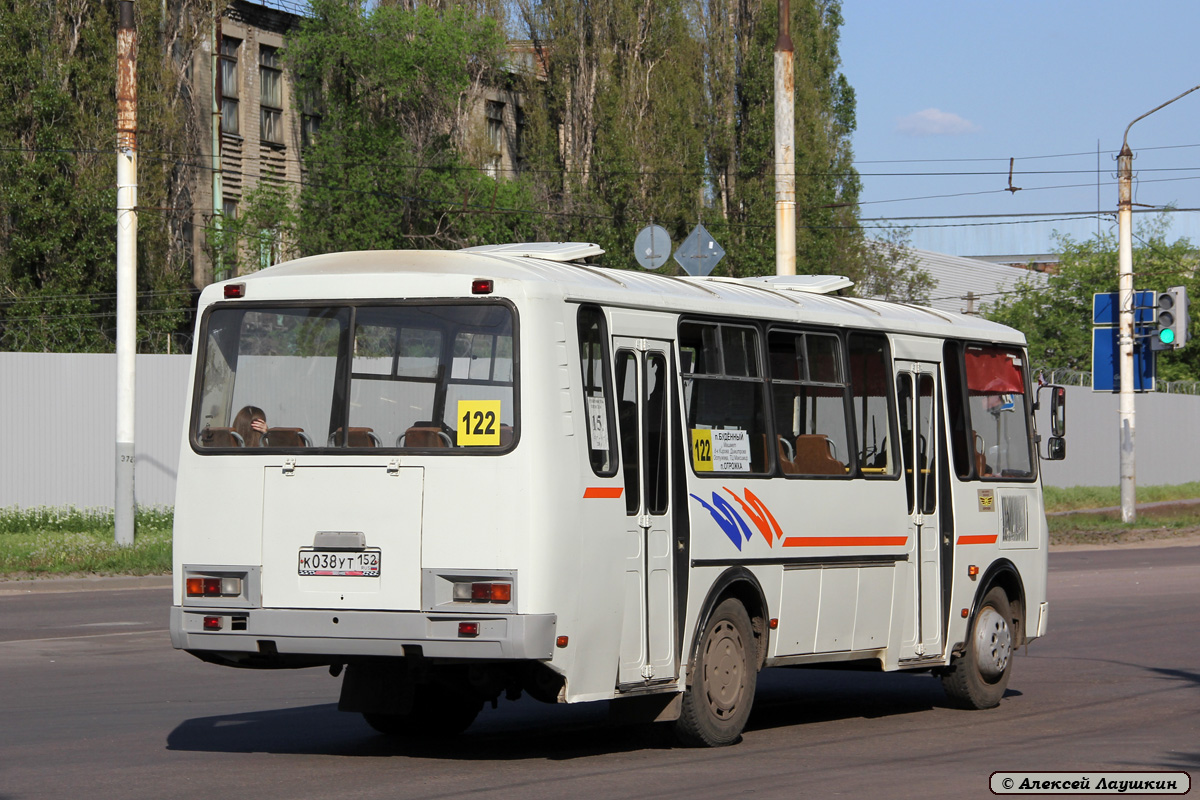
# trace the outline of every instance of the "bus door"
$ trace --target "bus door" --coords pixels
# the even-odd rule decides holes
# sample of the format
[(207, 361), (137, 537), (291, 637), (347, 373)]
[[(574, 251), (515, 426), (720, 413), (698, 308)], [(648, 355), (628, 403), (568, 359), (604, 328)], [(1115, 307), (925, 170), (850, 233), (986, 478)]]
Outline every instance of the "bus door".
[(672, 398), (677, 382), (670, 341), (614, 337), (616, 392), (618, 403), (618, 421), (627, 518), (620, 549), (624, 556), (623, 589), (623, 620), (617, 684), (627, 690), (659, 682), (672, 682), (677, 678), (672, 540), (670, 446), (673, 441)]
[(937, 458), (939, 437), (937, 408), (938, 366), (932, 363), (901, 361), (896, 362), (898, 404), (901, 428), (903, 461), (908, 502), (909, 554), (914, 567), (915, 587), (914, 628), (907, 627), (902, 657), (931, 658), (939, 657), (943, 650), (941, 596), (940, 554), (941, 550), (938, 505), (939, 472), (944, 468)]

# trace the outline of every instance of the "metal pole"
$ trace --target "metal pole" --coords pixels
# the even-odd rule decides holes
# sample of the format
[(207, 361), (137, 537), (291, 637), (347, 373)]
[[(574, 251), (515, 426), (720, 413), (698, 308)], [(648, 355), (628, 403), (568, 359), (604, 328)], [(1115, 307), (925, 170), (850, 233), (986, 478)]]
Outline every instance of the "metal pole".
[(135, 506), (134, 483), (136, 318), (137, 168), (136, 134), (137, 130), (136, 33), (134, 25), (134, 6), (132, 0), (120, 0), (117, 39), (118, 62), (117, 75), (117, 241), (116, 251), (117, 313), (116, 349), (117, 381), (115, 457), (116, 465), (114, 515), (116, 545), (121, 546), (133, 545), (134, 540)]
[(790, 0), (779, 0), (779, 32), (774, 53), (775, 189), (776, 229), (776, 275), (796, 275), (796, 233), (794, 118), (794, 49), (790, 34)]
[(1120, 488), (1122, 519), (1126, 524), (1136, 521), (1135, 419), (1134, 370), (1134, 287), (1133, 282), (1131, 234), (1132, 206), (1132, 153), (1126, 142), (1118, 156), (1119, 199), (1118, 208), (1119, 242), (1118, 246), (1119, 268), (1119, 374), (1120, 378), (1119, 395)]

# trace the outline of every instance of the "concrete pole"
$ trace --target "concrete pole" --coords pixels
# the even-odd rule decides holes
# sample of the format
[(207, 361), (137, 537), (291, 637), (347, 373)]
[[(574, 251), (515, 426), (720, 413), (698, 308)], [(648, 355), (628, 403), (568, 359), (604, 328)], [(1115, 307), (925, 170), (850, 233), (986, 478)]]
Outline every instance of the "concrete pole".
[(1119, 236), (1118, 249), (1119, 283), (1119, 408), (1120, 490), (1122, 518), (1126, 524), (1136, 521), (1135, 419), (1134, 366), (1134, 288), (1132, 262), (1132, 152), (1126, 142), (1118, 156), (1118, 176), (1119, 192), (1118, 215)]
[[(216, 242), (221, 242), (223, 227), (223, 188), (221, 158), (222, 96), (222, 81), (220, 57), (222, 42), (221, 21), (215, 0), (214, 0), (213, 15), (211, 63), (212, 113), (211, 119), (212, 221), (212, 235)], [(213, 266), (213, 279), (219, 281), (226, 277), (223, 262), (223, 254), (224, 246), (222, 242), (221, 247), (213, 249), (215, 260)]]
[(117, 315), (116, 348), (117, 382), (115, 455), (116, 459), (114, 515), (116, 545), (131, 546), (134, 541), (135, 513), (134, 470), (136, 322), (137, 164), (136, 138), (137, 128), (136, 37), (133, 0), (119, 0), (118, 11), (117, 52), (117, 244), (116, 251)]
[(796, 232), (794, 117), (794, 50), (790, 34), (790, 0), (779, 0), (779, 32), (774, 53), (775, 195), (776, 225), (776, 275), (796, 275)]
[(1198, 84), (1131, 121), (1124, 132), (1122, 148), (1118, 157), (1118, 180), (1119, 192), (1118, 215), (1119, 237), (1118, 245), (1119, 289), (1119, 370), (1120, 380), (1119, 397), (1120, 419), (1120, 485), (1122, 518), (1125, 523), (1136, 522), (1135, 420), (1134, 399), (1134, 294), (1132, 259), (1132, 152), (1128, 144), (1128, 134), (1133, 125), (1168, 105), (1199, 89)]

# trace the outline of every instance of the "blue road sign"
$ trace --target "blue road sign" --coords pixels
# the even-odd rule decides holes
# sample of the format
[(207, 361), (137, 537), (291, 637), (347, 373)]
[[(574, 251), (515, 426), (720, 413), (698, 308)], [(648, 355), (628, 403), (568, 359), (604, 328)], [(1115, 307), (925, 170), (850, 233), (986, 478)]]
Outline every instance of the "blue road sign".
[[(1109, 292), (1107, 293), (1094, 293), (1093, 298), (1093, 325), (1119, 325), (1119, 292)], [(1134, 293), (1135, 315), (1134, 321), (1136, 325), (1153, 325), (1155, 321), (1156, 291), (1139, 291)]]
[[(1093, 332), (1093, 391), (1117, 392), (1120, 388), (1120, 375), (1118, 335), (1120, 330), (1116, 327), (1094, 327)], [(1149, 328), (1140, 326), (1134, 328), (1135, 336), (1134, 359), (1134, 391), (1144, 392), (1155, 390), (1155, 354), (1149, 347)]]

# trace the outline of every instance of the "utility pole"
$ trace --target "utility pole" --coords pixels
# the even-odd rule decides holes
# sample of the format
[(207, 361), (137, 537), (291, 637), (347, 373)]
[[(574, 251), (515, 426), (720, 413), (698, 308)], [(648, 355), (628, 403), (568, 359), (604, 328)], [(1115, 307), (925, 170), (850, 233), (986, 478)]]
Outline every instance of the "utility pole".
[(116, 461), (114, 510), (115, 540), (118, 547), (134, 544), (135, 503), (134, 484), (136, 318), (137, 168), (136, 132), (137, 128), (136, 35), (133, 0), (120, 0), (118, 6), (117, 59), (117, 234), (116, 251), (117, 315), (116, 348), (117, 382), (115, 455)]
[(1119, 229), (1118, 252), (1119, 282), (1119, 374), (1120, 378), (1119, 399), (1120, 486), (1122, 519), (1126, 524), (1136, 521), (1135, 420), (1134, 383), (1134, 346), (1135, 342), (1134, 319), (1134, 287), (1132, 261), (1132, 164), (1133, 154), (1128, 144), (1128, 133), (1135, 123), (1200, 88), (1199, 84), (1134, 119), (1125, 130), (1122, 148), (1118, 157), (1118, 223)]
[(776, 222), (776, 275), (796, 275), (795, 254), (796, 205), (795, 201), (794, 94), (794, 49), (790, 34), (790, 0), (778, 0), (778, 36), (774, 52), (775, 196)]
[(212, 225), (211, 238), (219, 244), (212, 249), (215, 260), (213, 266), (213, 279), (218, 281), (226, 278), (223, 262), (224, 244), (222, 240), (223, 222), (223, 190), (221, 160), (222, 126), (222, 102), (223, 88), (221, 58), (222, 38), (221, 21), (216, 0), (213, 1), (213, 11), (211, 65), (212, 111), (211, 119), (212, 199)]

